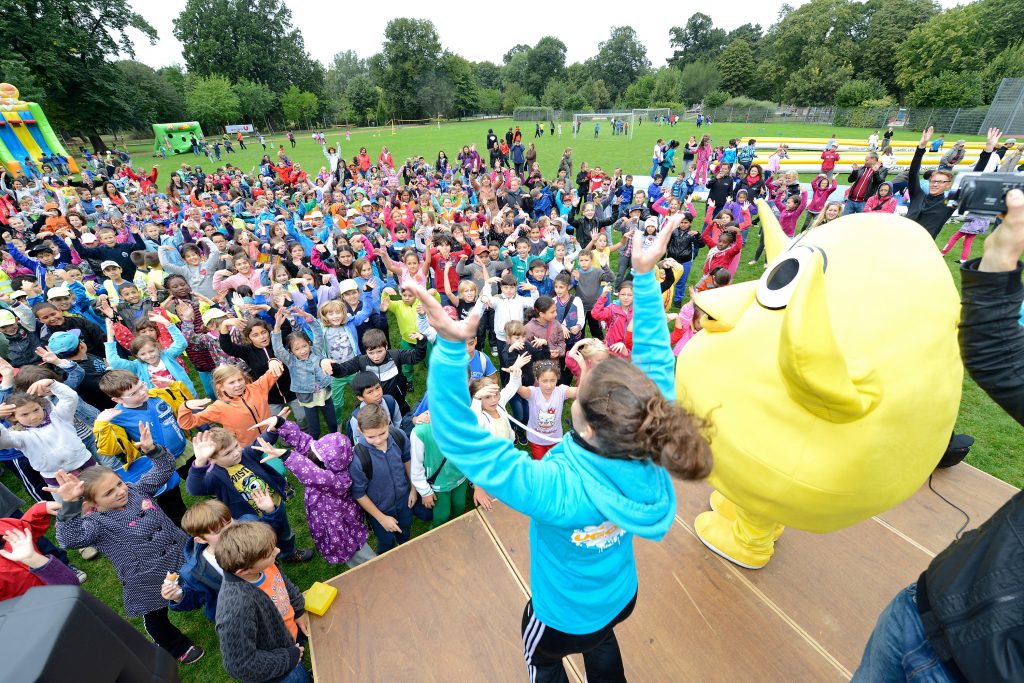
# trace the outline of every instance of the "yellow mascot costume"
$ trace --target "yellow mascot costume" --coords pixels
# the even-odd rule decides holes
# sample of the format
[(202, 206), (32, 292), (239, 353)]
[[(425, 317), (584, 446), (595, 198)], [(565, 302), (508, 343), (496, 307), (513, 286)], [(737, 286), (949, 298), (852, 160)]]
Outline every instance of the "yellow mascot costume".
[(758, 201), (770, 266), (760, 280), (698, 293), (696, 303), (709, 317), (680, 355), (676, 371), (680, 402), (699, 416), (708, 416), (713, 424), (712, 510), (696, 517), (695, 531), (707, 547), (742, 567), (759, 568), (766, 564), (785, 525), (819, 534), (845, 528), (895, 506), (915, 493), (933, 470), (947, 446), (958, 410), (963, 371), (956, 339), (960, 300), (949, 272), (926, 231), (909, 220), (887, 214), (852, 214), (787, 240), (769, 206)]

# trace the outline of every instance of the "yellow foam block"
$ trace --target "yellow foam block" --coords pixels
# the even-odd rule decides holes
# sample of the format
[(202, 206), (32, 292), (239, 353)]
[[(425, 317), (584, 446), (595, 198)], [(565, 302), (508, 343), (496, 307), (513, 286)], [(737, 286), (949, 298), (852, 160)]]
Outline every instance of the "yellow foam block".
[(305, 610), (319, 616), (323, 616), (331, 605), (336, 597), (338, 592), (336, 588), (321, 582), (315, 582), (308, 590), (304, 592), (305, 602)]

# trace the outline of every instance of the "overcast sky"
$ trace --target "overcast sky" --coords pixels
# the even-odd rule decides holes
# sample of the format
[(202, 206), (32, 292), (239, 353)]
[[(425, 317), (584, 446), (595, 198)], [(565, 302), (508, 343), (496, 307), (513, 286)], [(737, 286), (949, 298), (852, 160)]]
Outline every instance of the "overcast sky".
[[(612, 25), (631, 25), (647, 48), (648, 58), (655, 67), (662, 66), (671, 54), (668, 31), (672, 25), (683, 25), (689, 16), (699, 11), (710, 15), (717, 26), (728, 30), (749, 22), (766, 27), (774, 22), (782, 3), (759, 0), (736, 0), (718, 5), (685, 1), (677, 3), (596, 3), (560, 2), (553, 5), (518, 4), (514, 12), (505, 11), (500, 2), (478, 2), (434, 5), (418, 0), (386, 0), (379, 4), (361, 2), (347, 3), (306, 0), (284, 0), (292, 10), (293, 22), (302, 32), (307, 50), (312, 57), (328, 65), (333, 55), (341, 50), (352, 49), (363, 59), (379, 51), (385, 26), (391, 18), (404, 16), (431, 19), (439, 33), (442, 46), (472, 61), (489, 60), (500, 65), (504, 53), (518, 42), (532, 45), (545, 35), (555, 35), (567, 45), (567, 64), (584, 60), (596, 54), (598, 43), (606, 39)], [(180, 43), (174, 38), (172, 21), (182, 10), (186, 0), (133, 0), (132, 4), (158, 32), (159, 38), (154, 46), (138, 33), (135, 42), (137, 59), (156, 68), (174, 63), (183, 63)], [(635, 11), (621, 15), (610, 10), (614, 7), (631, 7)], [(954, 0), (939, 0), (943, 7), (959, 4)], [(792, 6), (803, 4), (800, 0), (789, 0)]]

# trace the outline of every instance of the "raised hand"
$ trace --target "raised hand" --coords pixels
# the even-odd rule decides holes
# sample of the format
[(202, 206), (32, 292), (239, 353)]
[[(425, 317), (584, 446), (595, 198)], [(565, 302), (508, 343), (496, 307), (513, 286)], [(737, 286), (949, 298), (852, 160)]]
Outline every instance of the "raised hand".
[(141, 451), (148, 454), (156, 448), (152, 435), (150, 423), (141, 421), (138, 423), (140, 438), (135, 444)]
[(632, 236), (633, 242), (632, 267), (638, 275), (650, 272), (665, 253), (670, 239), (673, 228), (666, 226), (657, 236), (653, 244), (646, 250), (642, 248), (642, 236), (640, 232), (634, 232)]
[(195, 411), (201, 410), (203, 409), (212, 402), (210, 398), (205, 398), (201, 399), (190, 399), (185, 402), (186, 407), (190, 410)]
[(50, 395), (50, 388), (55, 380), (51, 379), (43, 379), (35, 382), (27, 389), (26, 393), (35, 396), (45, 396)]
[(212, 435), (207, 431), (198, 433), (193, 440), (193, 446), (195, 457), (195, 467), (204, 467), (212, 456), (216, 453), (217, 447)]
[(44, 490), (54, 493), (64, 501), (74, 501), (80, 499), (84, 494), (84, 484), (76, 475), (67, 473), (63, 470), (58, 470), (55, 477), (58, 483), (58, 487), (44, 487)]
[[(267, 514), (273, 513), (277, 506), (276, 506), (270, 493), (265, 489), (261, 487), (251, 491), (250, 495), (253, 502), (259, 510)], [(266, 462), (265, 458), (262, 462)]]
[(255, 450), (265, 454), (265, 457), (261, 460), (261, 464), (274, 459), (282, 457), (287, 452), (288, 448), (279, 448), (272, 446), (262, 438), (259, 438), (256, 445), (252, 446), (253, 450)]
[(249, 431), (257, 431), (261, 432), (266, 431), (276, 431), (277, 418), (281, 418), (282, 420), (286, 420), (290, 414), (290, 408), (287, 406), (276, 415), (259, 422), (249, 428)]
[(47, 558), (40, 554), (35, 548), (31, 532), (23, 529), (9, 529), (3, 533), (3, 538), (11, 547), (10, 551), (0, 549), (0, 556), (11, 561), (27, 565), (32, 568), (37, 568), (42, 566), (47, 562)]
[(992, 152), (998, 144), (1002, 131), (998, 128), (993, 127), (988, 129), (985, 147), (984, 149), (989, 152)]
[(934, 132), (934, 128), (935, 127), (931, 126), (923, 131), (918, 145), (919, 148), (925, 148), (928, 144)]
[(422, 304), (430, 324), (441, 337), (449, 341), (463, 342), (475, 336), (481, 317), (479, 310), (475, 307), (465, 321), (454, 321), (444, 310), (439, 301), (429, 294), (427, 290), (411, 279), (403, 283), (403, 287), (415, 294)]
[(284, 370), (284, 366), (282, 362), (277, 359), (270, 359), (268, 363), (268, 371), (272, 373), (274, 377), (279, 377), (283, 374)]

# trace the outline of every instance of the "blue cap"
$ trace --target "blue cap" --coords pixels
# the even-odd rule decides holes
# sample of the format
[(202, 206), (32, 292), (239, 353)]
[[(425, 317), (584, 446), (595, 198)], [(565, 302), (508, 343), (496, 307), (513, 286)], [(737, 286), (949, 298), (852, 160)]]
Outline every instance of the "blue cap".
[(80, 344), (80, 337), (81, 331), (78, 329), (58, 332), (52, 335), (48, 341), (47, 345), (48, 349), (59, 356), (77, 351)]

